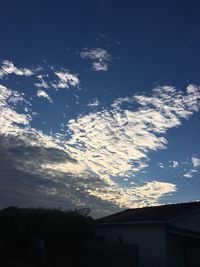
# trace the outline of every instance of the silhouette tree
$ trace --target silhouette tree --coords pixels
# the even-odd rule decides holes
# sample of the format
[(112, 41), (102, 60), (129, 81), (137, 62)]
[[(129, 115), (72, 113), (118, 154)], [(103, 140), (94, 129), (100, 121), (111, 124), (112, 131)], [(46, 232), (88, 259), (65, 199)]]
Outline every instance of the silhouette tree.
[(30, 208), (22, 209), (15, 207), (9, 207), (0, 211), (0, 239), (4, 244), (7, 250), (5, 255), (11, 251), (16, 249), (19, 245), (25, 243), (31, 245), (35, 250), (38, 257), (45, 253), (45, 256), (48, 266), (56, 266), (55, 263), (61, 255), (62, 251), (69, 251), (72, 257), (74, 252), (79, 250), (81, 242), (92, 238), (94, 231), (94, 222), (92, 218), (82, 215), (76, 211), (62, 211), (58, 209)]

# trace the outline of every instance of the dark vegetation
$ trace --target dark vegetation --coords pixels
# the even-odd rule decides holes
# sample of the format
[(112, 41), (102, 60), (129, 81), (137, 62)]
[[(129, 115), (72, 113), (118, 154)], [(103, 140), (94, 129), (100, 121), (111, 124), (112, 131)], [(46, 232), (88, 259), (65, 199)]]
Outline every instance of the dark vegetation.
[(27, 209), (22, 209), (14, 207), (10, 207), (0, 211), (0, 266), (14, 267), (17, 266), (53, 266), (57, 267), (72, 266), (82, 266), (81, 264), (82, 250), (87, 243), (92, 241), (94, 233), (94, 222), (92, 218), (84, 216), (75, 211), (63, 211), (56, 209), (31, 208)]

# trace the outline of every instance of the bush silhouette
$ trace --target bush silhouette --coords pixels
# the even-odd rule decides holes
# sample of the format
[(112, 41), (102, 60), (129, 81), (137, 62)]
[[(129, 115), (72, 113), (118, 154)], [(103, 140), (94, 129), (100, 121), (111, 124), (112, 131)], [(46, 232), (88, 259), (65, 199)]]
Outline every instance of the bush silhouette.
[(84, 242), (91, 239), (93, 237), (94, 229), (94, 222), (92, 218), (80, 214), (76, 211), (62, 211), (58, 209), (30, 208), (22, 209), (15, 207), (9, 207), (0, 211), (0, 266), (13, 266), (10, 261), (16, 264), (25, 262), (29, 264), (33, 262), (37, 263), (37, 266), (51, 267), (55, 267), (74, 266), (81, 266), (80, 258), (81, 252), (84, 247)]
[(58, 209), (54, 209), (34, 208), (21, 209), (16, 207), (10, 207), (4, 209), (0, 211), (0, 240), (17, 240), (31, 238), (35, 239), (40, 238), (46, 240), (50, 239), (69, 240), (84, 240), (93, 237), (94, 225), (93, 220), (89, 217), (84, 216), (80, 214), (76, 211), (62, 211)]

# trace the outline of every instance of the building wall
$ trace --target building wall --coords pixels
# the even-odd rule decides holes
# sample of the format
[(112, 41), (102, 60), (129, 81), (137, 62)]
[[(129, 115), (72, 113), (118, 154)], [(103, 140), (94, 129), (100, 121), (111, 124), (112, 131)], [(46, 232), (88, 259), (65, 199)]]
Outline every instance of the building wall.
[[(194, 238), (184, 237), (184, 234), (183, 236), (170, 233), (168, 233), (167, 236), (167, 250), (168, 266), (172, 267), (176, 267), (178, 266), (182, 267), (186, 266), (190, 266), (191, 265), (186, 265), (187, 259), (186, 254), (187, 248), (194, 245), (196, 246), (197, 240)], [(172, 222), (171, 223), (172, 226), (178, 227), (189, 230), (200, 232), (200, 211), (196, 211), (198, 212), (191, 213), (181, 218), (177, 219)], [(200, 246), (199, 244), (199, 248), (200, 250)]]
[(167, 253), (167, 266), (170, 267), (183, 267), (185, 266), (184, 255), (185, 251), (183, 239), (181, 237), (174, 234), (168, 233), (166, 237)]
[(171, 225), (178, 227), (184, 228), (190, 230), (199, 231), (200, 233), (200, 211), (198, 211), (187, 215), (172, 222)]
[(104, 236), (106, 243), (117, 243), (121, 242), (123, 244), (134, 244), (139, 245), (139, 267), (166, 267), (166, 251), (165, 226), (160, 224), (153, 224), (149, 225), (141, 224), (140, 225), (134, 224), (136, 225), (108, 226), (98, 226), (96, 230), (96, 238)]

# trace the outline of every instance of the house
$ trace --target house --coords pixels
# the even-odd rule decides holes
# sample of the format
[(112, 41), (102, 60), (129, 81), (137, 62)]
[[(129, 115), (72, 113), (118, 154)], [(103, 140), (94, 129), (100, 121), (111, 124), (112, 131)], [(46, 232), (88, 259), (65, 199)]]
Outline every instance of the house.
[(172, 204), (159, 206), (130, 209), (108, 216), (96, 220), (96, 242), (107, 244), (118, 244), (122, 246), (130, 244), (138, 246), (139, 266), (142, 267), (181, 267), (185, 266), (190, 267), (200, 267), (200, 202), (189, 202), (191, 203)]

